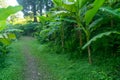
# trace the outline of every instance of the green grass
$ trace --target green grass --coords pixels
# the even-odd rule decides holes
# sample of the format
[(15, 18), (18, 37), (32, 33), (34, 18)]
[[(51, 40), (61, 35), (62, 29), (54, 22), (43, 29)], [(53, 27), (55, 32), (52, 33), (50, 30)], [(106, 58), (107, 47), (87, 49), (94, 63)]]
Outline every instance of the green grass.
[[(38, 40), (33, 39), (29, 39), (26, 41), (21, 40), (18, 42), (16, 42), (11, 45), (12, 48), (11, 53), (7, 55), (5, 62), (6, 63), (6, 67), (1, 70), (0, 73), (0, 80), (23, 80), (23, 75), (22, 73), (24, 65), (25, 59), (23, 54), (19, 54), (22, 53), (21, 50), (23, 44), (27, 44), (30, 48), (30, 51), (33, 56), (38, 59), (39, 72), (43, 71), (42, 73), (44, 74), (48, 74), (52, 77), (54, 77), (55, 78), (51, 80), (120, 80), (119, 76), (119, 72), (117, 70), (115, 74), (114, 74), (115, 76), (118, 75), (117, 78), (113, 79), (111, 78), (114, 77), (109, 75), (111, 75), (110, 72), (115, 72), (112, 66), (115, 64), (113, 59), (112, 58), (108, 60), (106, 59), (101, 61), (104, 63), (96, 64), (98, 65), (94, 64), (90, 65), (87, 60), (87, 58), (83, 58), (76, 60), (69, 59), (69, 53), (63, 54), (57, 54), (51, 46), (48, 46), (48, 44), (41, 44), (36, 41)], [(49, 73), (44, 72), (45, 69)], [(98, 59), (93, 59), (96, 60)], [(120, 60), (115, 60), (118, 61)], [(97, 60), (96, 62), (98, 62)], [(99, 62), (101, 62), (100, 60)]]
[(0, 69), (0, 80), (23, 80), (23, 78), (22, 75), (23, 77), (22, 70), (23, 72), (24, 59), (23, 55), (19, 53), (21, 52), (20, 47), (17, 46), (22, 44), (18, 43), (14, 42), (16, 43), (14, 43), (10, 46), (11, 48), (11, 52), (5, 56), (5, 60), (4, 65), (5, 67)]
[(45, 66), (47, 67), (51, 75), (52, 74), (56, 79), (57, 80), (112, 80), (111, 77), (108, 77), (107, 72), (108, 71), (106, 71), (108, 67), (106, 66), (108, 65), (104, 65), (107, 67), (92, 65), (90, 65), (87, 60), (87, 59), (71, 60), (69, 60), (68, 55), (66, 55), (70, 53), (64, 54), (56, 54), (54, 50), (53, 52), (53, 48), (52, 50), (50, 46), (49, 48), (47, 44), (40, 44), (36, 41), (31, 41), (28, 43), (32, 43), (28, 45), (31, 46), (31, 49), (33, 53), (34, 51), (33, 55), (37, 57), (38, 57), (38, 58), (40, 61), (39, 65), (40, 63), (41, 65), (41, 62), (46, 64)]

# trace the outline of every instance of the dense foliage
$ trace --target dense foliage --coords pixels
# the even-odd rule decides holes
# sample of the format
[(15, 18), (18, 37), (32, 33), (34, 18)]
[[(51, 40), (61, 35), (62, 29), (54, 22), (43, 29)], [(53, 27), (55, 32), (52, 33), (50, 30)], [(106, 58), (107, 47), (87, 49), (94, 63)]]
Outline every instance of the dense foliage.
[(16, 39), (16, 37), (14, 33), (14, 30), (16, 33), (17, 29), (16, 32), (14, 29), (10, 29), (6, 24), (6, 20), (10, 15), (15, 13), (22, 9), (22, 7), (21, 6), (18, 6), (14, 7), (10, 7), (4, 8), (0, 8), (0, 13), (1, 11), (0, 16), (0, 68), (6, 65), (4, 65), (4, 59), (5, 61), (6, 54), (10, 52), (9, 47), (10, 43), (14, 40)]
[[(119, 62), (120, 62), (119, 55), (120, 57), (119, 49), (120, 51), (120, 46), (119, 39), (120, 41), (119, 33), (120, 35), (119, 20), (120, 22), (119, 15), (120, 14), (119, 7), (119, 1), (107, 0), (89, 0), (91, 1), (85, 0), (53, 0), (54, 6), (47, 14), (39, 17), (41, 25), (38, 27), (37, 26), (38, 30), (36, 34), (36, 35), (39, 41), (43, 43), (47, 43), (45, 42), (51, 43), (50, 46), (52, 45), (52, 49), (56, 51), (57, 53), (61, 53), (61, 51), (64, 53), (70, 52), (71, 59), (76, 58), (87, 57), (88, 54), (88, 59), (90, 64), (103, 65), (104, 61), (106, 62), (108, 60), (113, 61), (113, 63), (107, 63), (114, 65), (110, 67), (113, 67), (115, 71), (116, 70), (116, 66), (120, 66)], [(113, 72), (111, 72), (106, 75), (114, 76), (113, 79), (117, 79), (114, 74), (110, 74)], [(118, 73), (115, 72), (115, 74), (119, 76)]]
[[(77, 72), (73, 71), (69, 73), (70, 76), (66, 75), (65, 78), (61, 77), (60, 80), (82, 80), (80, 79), (89, 80), (119, 80), (120, 78), (120, 41), (120, 7), (119, 9), (120, 4), (120, 0), (33, 0), (17, 0), (23, 7), (23, 13), (31, 18), (31, 14), (34, 21), (35, 22), (29, 21), (28, 20), (26, 24), (17, 24), (17, 29), (9, 28), (11, 27), (6, 26), (6, 19), (9, 15), (14, 13), (22, 9), (20, 6), (4, 8), (0, 8), (0, 20), (0, 55), (4, 53), (9, 53), (8, 44), (12, 41), (10, 40), (15, 38), (14, 32), (17, 36), (21, 35), (13, 31), (18, 31), (18, 29), (25, 31), (21, 34), (23, 35), (32, 36), (36, 37), (40, 44), (46, 44), (48, 45), (43, 48), (48, 48), (46, 53), (58, 53), (54, 55), (57, 56), (58, 55), (62, 56), (67, 55), (66, 59), (68, 59), (66, 63), (59, 63), (66, 66), (68, 61), (71, 61), (70, 64), (68, 63), (67, 69), (70, 68), (70, 70), (74, 70), (73, 67), (77, 71), (76, 68), (80, 70)], [(84, 78), (80, 78), (79, 75), (83, 75)], [(49, 55), (42, 52), (45, 56), (49, 56)], [(59, 57), (57, 58), (61, 61), (63, 60), (58, 58), (61, 58)], [(74, 63), (71, 68), (71, 63)], [(85, 78), (84, 73), (86, 73), (86, 77)], [(38, 55), (42, 55), (42, 53), (40, 54), (36, 54)], [(87, 67), (84, 72), (84, 67), (86, 68)], [(88, 70), (89, 67), (92, 70)], [(7, 13), (9, 14), (4, 14)], [(54, 59), (53, 61), (54, 64)]]

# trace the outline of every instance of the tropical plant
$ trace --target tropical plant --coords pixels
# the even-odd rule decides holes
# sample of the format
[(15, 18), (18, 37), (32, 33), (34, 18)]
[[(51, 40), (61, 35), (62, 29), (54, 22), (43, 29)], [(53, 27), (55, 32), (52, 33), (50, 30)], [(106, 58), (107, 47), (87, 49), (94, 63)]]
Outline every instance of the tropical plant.
[[(2, 31), (5, 30), (7, 28), (6, 21), (6, 20), (10, 15), (15, 13), (23, 9), (22, 8), (21, 6), (17, 6), (13, 7), (9, 6), (11, 7), (4, 8), (0, 8), (0, 13), (1, 11), (0, 16), (0, 43), (4, 46), (8, 46), (11, 42), (11, 40), (17, 38), (14, 36), (16, 35), (10, 32), (12, 31)], [(6, 48), (3, 47), (3, 50), (2, 47), (0, 53), (3, 53), (1, 52), (5, 53), (4, 50), (6, 51)]]
[[(94, 18), (97, 14), (98, 10), (105, 12), (105, 11), (118, 17), (119, 17), (119, 9), (117, 9), (113, 11), (108, 8), (104, 7), (100, 7), (104, 4), (105, 0), (96, 0), (92, 1), (82, 0), (78, 1), (80, 0), (70, 0), (72, 1), (66, 0), (53, 0), (54, 6), (55, 7), (51, 9), (51, 15), (49, 15), (46, 17), (40, 17), (41, 21), (41, 23), (44, 25), (47, 21), (47, 25), (45, 26), (49, 26), (46, 28), (47, 30), (48, 35), (51, 31), (55, 34), (57, 33), (54, 31), (53, 30), (54, 26), (59, 26), (58, 30), (60, 31), (61, 41), (60, 39), (63, 49), (65, 44), (65, 34), (66, 36), (65, 32), (67, 28), (66, 27), (68, 26), (64, 27), (65, 21), (70, 22), (74, 24), (72, 28), (73, 31), (75, 29), (78, 34), (79, 32), (79, 43), (81, 44), (79, 44), (82, 50), (83, 50), (87, 47), (89, 61), (90, 65), (92, 63), (91, 54), (90, 43), (91, 43), (96, 40), (100, 37), (102, 37), (106, 35), (108, 36), (109, 35), (112, 33), (116, 33), (119, 34), (119, 32), (115, 31), (108, 31), (104, 33), (100, 33), (96, 36), (91, 39), (92, 36), (91, 36), (94, 31), (101, 26), (103, 22), (106, 18), (99, 16), (95, 19)], [(87, 42), (86, 42), (84, 46), (82, 45), (84, 44), (83, 39), (84, 41), (84, 35), (85, 37)], [(49, 20), (45, 20), (49, 17), (50, 18), (50, 19)], [(56, 22), (59, 25), (55, 25)], [(44, 32), (43, 30), (42, 34)], [(53, 17), (51, 18), (50, 17)], [(68, 18), (69, 17), (71, 18)]]

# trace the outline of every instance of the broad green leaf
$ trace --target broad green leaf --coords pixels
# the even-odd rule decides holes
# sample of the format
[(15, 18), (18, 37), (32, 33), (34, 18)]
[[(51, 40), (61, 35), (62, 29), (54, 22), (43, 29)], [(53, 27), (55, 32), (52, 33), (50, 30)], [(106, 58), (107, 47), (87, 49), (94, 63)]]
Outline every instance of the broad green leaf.
[(100, 24), (103, 20), (103, 18), (98, 18), (100, 19), (97, 19), (94, 21), (89, 25), (89, 29), (91, 32), (97, 28), (99, 26), (97, 25), (101, 25)]
[(79, 9), (83, 7), (87, 2), (87, 0), (77, 0), (76, 3), (77, 5), (78, 3), (78, 7)]
[(74, 20), (66, 18), (62, 18), (62, 20), (73, 23), (76, 23), (76, 20)]
[(60, 11), (55, 11), (53, 12), (55, 16), (57, 15), (61, 15), (69, 13), (70, 12), (62, 10)]
[(83, 49), (84, 49), (88, 46), (93, 42), (99, 39), (100, 38), (104, 37), (105, 36), (109, 36), (109, 35), (114, 33), (115, 34), (120, 34), (120, 32), (114, 31), (111, 31), (107, 32), (101, 33), (97, 35), (87, 42), (82, 48)]
[(6, 20), (2, 20), (1, 22), (0, 20), (0, 31), (4, 29), (6, 26)]
[(4, 31), (8, 33), (9, 31), (9, 33), (12, 32), (23, 32), (23, 30), (19, 29), (8, 29)]
[(68, 0), (63, 0), (63, 4), (64, 3), (68, 5), (71, 5), (75, 4), (75, 0), (70, 1)]
[(8, 45), (12, 42), (11, 41), (5, 38), (0, 38), (0, 43), (1, 41), (4, 45)]
[(11, 41), (11, 39), (16, 39), (16, 35), (14, 33), (10, 33), (9, 32), (8, 37)]
[(106, 12), (113, 15), (114, 16), (116, 16), (120, 18), (120, 9), (117, 9), (113, 10), (107, 7), (101, 7), (103, 8), (99, 8), (104, 12)]
[(76, 7), (76, 3), (75, 5), (76, 1), (75, 0), (71, 1), (65, 0), (63, 0), (63, 5), (62, 6), (67, 10), (71, 12), (76, 12), (77, 8)]
[(39, 19), (42, 24), (46, 24), (44, 23), (49, 20), (49, 18), (44, 16), (39, 16)]
[(21, 10), (22, 10), (22, 6), (16, 6), (14, 7), (10, 6), (6, 8), (0, 8), (0, 31), (4, 29), (6, 25), (6, 20), (10, 15), (15, 13)]
[(6, 8), (0, 8), (0, 22), (2, 20), (6, 20), (10, 15), (15, 13), (23, 9), (22, 8), (21, 6), (16, 6), (14, 7), (10, 6)]
[(63, 3), (62, 0), (52, 0), (55, 5), (58, 6), (62, 6)]
[(99, 9), (103, 4), (105, 1), (106, 0), (95, 0), (93, 4), (93, 8), (87, 11), (85, 15), (85, 20), (87, 26), (90, 22), (91, 22), (93, 18), (96, 14)]
[(0, 34), (0, 42), (1, 42), (6, 45), (9, 45), (11, 42), (11, 40), (15, 40), (16, 39), (16, 35), (13, 33), (2, 33), (4, 34)]

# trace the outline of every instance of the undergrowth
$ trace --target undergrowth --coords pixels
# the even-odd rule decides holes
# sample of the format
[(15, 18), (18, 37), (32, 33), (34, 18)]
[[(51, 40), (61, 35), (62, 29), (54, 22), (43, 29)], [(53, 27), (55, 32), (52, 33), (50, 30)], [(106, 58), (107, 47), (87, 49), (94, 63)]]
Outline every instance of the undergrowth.
[[(118, 69), (114, 67), (117, 65), (115, 65), (115, 61), (119, 61), (120, 61), (118, 56), (118, 58), (117, 59), (111, 58), (110, 58), (102, 60), (97, 60), (98, 57), (95, 58), (95, 60), (96, 60), (94, 64), (90, 65), (87, 60), (87, 57), (83, 59), (83, 58), (75, 60), (69, 58), (69, 53), (65, 52), (67, 53), (62, 54), (62, 51), (58, 54), (53, 50), (51, 46), (47, 46), (50, 44), (43, 44), (37, 45), (39, 44), (35, 41), (31, 41), (29, 45), (30, 45), (32, 50), (33, 50), (34, 53), (32, 54), (34, 55), (40, 59), (40, 61), (41, 61), (46, 64), (47, 67), (51, 73), (56, 79), (57, 80), (120, 80), (119, 73)], [(110, 59), (110, 61), (107, 61), (105, 60), (109, 60)], [(118, 64), (117, 67), (119, 66)], [(98, 63), (100, 64), (97, 64)], [(115, 71), (116, 70), (118, 71)]]
[(6, 54), (7, 55), (1, 58), (1, 59), (5, 58), (3, 63), (4, 67), (3, 66), (1, 67), (0, 65), (0, 80), (23, 80), (23, 79), (22, 75), (23, 76), (22, 72), (23, 72), (24, 58), (22, 54), (20, 54), (20, 48), (18, 47), (19, 43), (16, 44), (16, 42), (14, 43), (10, 46), (11, 50), (10, 48), (10, 53)]
[[(26, 41), (28, 42), (21, 40), (18, 42), (13, 43), (11, 46), (14, 49), (11, 49), (11, 53), (10, 53), (5, 57), (7, 57), (5, 60), (5, 67), (1, 69), (0, 74), (0, 80), (23, 80), (23, 69), (25, 60), (22, 54), (19, 53), (22, 53), (20, 48), (24, 43), (28, 45), (30, 47), (30, 51), (31, 53), (35, 58), (39, 60), (38, 62), (39, 70), (42, 74), (48, 74), (53, 77), (52, 80), (120, 80), (120, 71), (119, 66), (120, 68), (119, 60), (120, 62), (120, 57), (118, 56), (117, 58), (111, 57), (104, 57), (104, 59), (97, 56), (96, 58), (94, 54), (94, 62), (91, 66), (88, 62), (87, 59), (87, 57), (76, 59), (70, 59), (69, 52), (67, 52), (63, 53), (62, 51), (58, 53), (53, 49), (53, 46), (49, 46), (49, 44), (40, 44), (36, 41), (38, 40), (31, 39), (33, 40), (29, 39)], [(47, 70), (48, 72), (49, 73), (44, 72), (44, 70)], [(25, 38), (24, 36), (23, 38)], [(56, 48), (58, 48), (57, 46)], [(42, 70), (43, 72), (41, 72)], [(44, 68), (41, 68), (42, 67)]]

